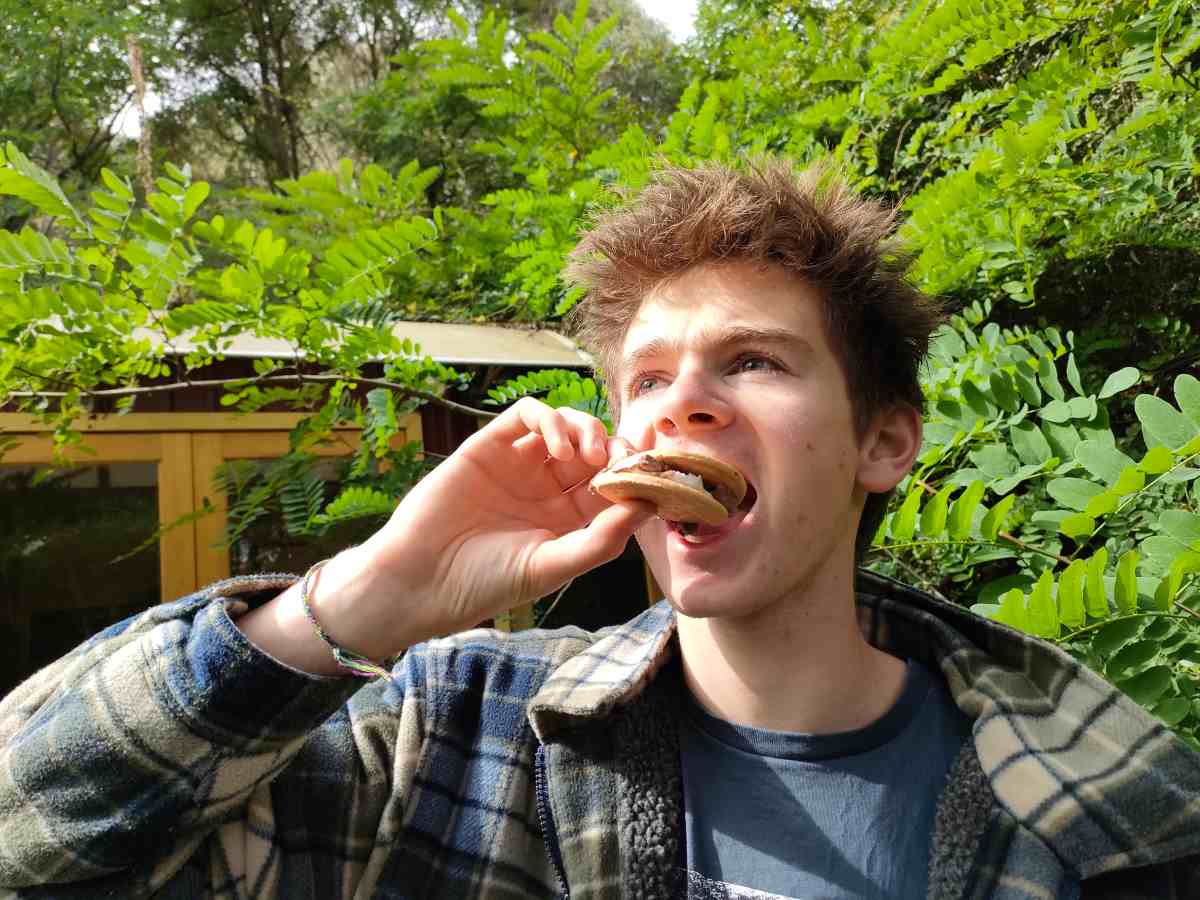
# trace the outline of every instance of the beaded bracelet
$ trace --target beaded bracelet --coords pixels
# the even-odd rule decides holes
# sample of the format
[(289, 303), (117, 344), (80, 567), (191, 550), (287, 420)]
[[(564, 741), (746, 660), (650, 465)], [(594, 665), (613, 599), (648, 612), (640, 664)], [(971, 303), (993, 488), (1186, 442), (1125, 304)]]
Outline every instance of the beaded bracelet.
[(393, 679), (389, 668), (395, 660), (385, 660), (384, 664), (377, 663), (365, 657), (342, 648), (328, 636), (317, 620), (308, 600), (310, 578), (330, 560), (326, 559), (316, 563), (308, 569), (301, 582), (300, 599), (305, 614), (318, 637), (331, 648), (333, 657), (339, 666), (359, 677), (369, 678), (382, 677)]

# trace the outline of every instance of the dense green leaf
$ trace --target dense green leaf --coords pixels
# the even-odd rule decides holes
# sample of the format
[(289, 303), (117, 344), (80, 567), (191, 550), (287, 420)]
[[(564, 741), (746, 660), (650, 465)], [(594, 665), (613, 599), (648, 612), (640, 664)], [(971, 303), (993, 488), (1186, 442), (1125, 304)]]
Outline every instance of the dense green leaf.
[(1011, 491), (1022, 482), (1034, 477), (1043, 470), (1043, 465), (1039, 463), (1021, 466), (1013, 475), (994, 481), (991, 485), (992, 490), (1001, 495), (1006, 494)]
[(1076, 460), (1083, 465), (1086, 470), (1106, 485), (1114, 484), (1127, 467), (1136, 465), (1133, 460), (1117, 449), (1095, 440), (1082, 440), (1075, 449)]
[(1036, 382), (1027, 372), (1019, 368), (1013, 374), (1013, 380), (1021, 397), (1029, 406), (1034, 407), (1040, 406), (1042, 401), (1041, 391)]
[(1138, 464), (1140, 469), (1150, 475), (1157, 475), (1169, 471), (1175, 464), (1175, 458), (1173, 453), (1165, 447), (1157, 446), (1149, 449)]
[(1090, 517), (1097, 518), (1108, 515), (1116, 511), (1120, 502), (1120, 496), (1113, 490), (1108, 490), (1097, 494), (1088, 500), (1083, 513)]
[(894, 541), (901, 543), (910, 541), (914, 534), (921, 501), (921, 491), (919, 487), (914, 487), (906, 497), (903, 503), (892, 519), (891, 534)]
[(1133, 367), (1125, 367), (1109, 375), (1105, 381), (1098, 395), (1099, 399), (1106, 399), (1129, 388), (1136, 384), (1140, 376), (1139, 371)]
[(1061, 622), (1070, 628), (1081, 628), (1086, 622), (1086, 610), (1084, 600), (1084, 580), (1086, 576), (1086, 566), (1083, 560), (1076, 559), (1071, 562), (1060, 576), (1056, 596)]
[(380, 491), (363, 487), (347, 487), (326, 508), (319, 520), (325, 525), (340, 521), (366, 517), (383, 517), (389, 515), (395, 507), (395, 499)]
[(974, 514), (979, 505), (984, 493), (984, 483), (980, 480), (973, 480), (954, 502), (951, 508), (949, 518), (949, 533), (951, 538), (955, 540), (963, 540), (970, 536)]
[(1028, 630), (1028, 623), (1023, 592), (1018, 588), (1013, 588), (1005, 593), (1001, 598), (998, 611), (996, 615), (996, 620), (1019, 630)]
[(1075, 353), (1068, 354), (1067, 371), (1067, 377), (1069, 383), (1078, 396), (1085, 394), (1082, 383), (1076, 361)]
[(1098, 409), (1098, 405), (1095, 397), (1074, 397), (1067, 402), (1068, 413), (1070, 418), (1079, 420), (1090, 421), (1097, 415)]
[(991, 417), (994, 413), (994, 408), (974, 382), (967, 380), (961, 386), (962, 395), (966, 403), (975, 414), (986, 419)]
[(1169, 727), (1174, 727), (1180, 724), (1189, 714), (1192, 708), (1192, 701), (1185, 697), (1171, 697), (1160, 701), (1155, 704), (1152, 711), (1157, 716)]
[(1124, 681), (1118, 682), (1118, 687), (1136, 702), (1144, 706), (1151, 706), (1162, 696), (1171, 685), (1171, 670), (1168, 666), (1160, 665), (1146, 670)]
[(1119, 558), (1116, 570), (1116, 583), (1115, 598), (1118, 608), (1125, 613), (1130, 613), (1136, 610), (1138, 601), (1138, 588), (1136, 576), (1136, 569), (1139, 556), (1137, 550), (1128, 550)]
[(14, 196), (31, 204), (46, 215), (67, 218), (77, 223), (81, 220), (58, 183), (44, 169), (32, 162), (11, 142), (4, 148), (8, 167), (0, 167), (0, 195)]
[(1148, 446), (1162, 445), (1172, 449), (1181, 447), (1200, 433), (1200, 426), (1162, 399), (1151, 395), (1144, 394), (1138, 396), (1135, 401), (1135, 410), (1143, 427), (1143, 431)]
[(184, 220), (190, 219), (209, 195), (210, 191), (208, 183), (203, 182), (197, 182), (190, 185), (187, 189), (182, 202), (182, 216)]
[(1038, 361), (1038, 379), (1044, 391), (1056, 400), (1063, 401), (1067, 398), (1059, 380), (1056, 368), (1052, 359), (1048, 356), (1041, 356)]
[(982, 520), (980, 528), (982, 537), (986, 540), (993, 541), (997, 539), (998, 534), (1004, 527), (1005, 521), (1016, 499), (1014, 495), (1009, 494), (996, 503), (986, 514)]
[(1191, 421), (1194, 425), (1200, 428), (1200, 380), (1189, 374), (1181, 374), (1175, 379), (1174, 386), (1175, 397), (1180, 409)]
[(1129, 466), (1122, 470), (1115, 483), (1108, 489), (1117, 496), (1124, 496), (1140, 491), (1146, 482), (1145, 472), (1134, 466)]
[(993, 397), (998, 405), (1007, 412), (1014, 413), (1018, 411), (1021, 405), (1021, 398), (1018, 394), (1011, 376), (1003, 370), (998, 369), (991, 372), (989, 376), (989, 382)]
[(953, 490), (953, 486), (947, 486), (939, 490), (922, 509), (920, 519), (921, 532), (928, 537), (935, 538), (940, 537), (944, 532), (947, 518), (949, 497)]
[(1170, 509), (1163, 512), (1158, 521), (1158, 527), (1164, 532), (1184, 547), (1200, 551), (1200, 515), (1183, 510)]
[(1107, 656), (1112, 654), (1141, 631), (1143, 620), (1138, 618), (1125, 618), (1115, 620), (1099, 629), (1092, 640), (1092, 646), (1096, 653), (1102, 656)]
[(1089, 535), (1094, 529), (1096, 524), (1093, 518), (1083, 513), (1073, 513), (1062, 518), (1058, 525), (1059, 530), (1068, 537), (1075, 539)]
[(1068, 421), (1072, 418), (1071, 409), (1065, 400), (1055, 399), (1041, 408), (1040, 413), (1041, 417), (1048, 422), (1059, 423), (1064, 423)]
[(1162, 579), (1155, 593), (1155, 607), (1165, 612), (1171, 609), (1181, 586), (1184, 575), (1184, 563), (1177, 561), (1172, 563), (1167, 573)]
[(1052, 451), (1044, 435), (1033, 423), (1025, 421), (1012, 428), (1011, 435), (1013, 446), (1021, 460), (1026, 464), (1033, 465), (1040, 465), (1052, 457)]
[(987, 444), (969, 453), (970, 461), (990, 478), (1000, 478), (1011, 474), (1017, 469), (1017, 460), (1009, 451), (1007, 447), (997, 444)]
[(1053, 638), (1057, 637), (1060, 631), (1058, 614), (1053, 597), (1053, 575), (1045, 570), (1039, 578), (1029, 596), (1027, 607), (1028, 629), (1031, 633), (1042, 637)]
[(1103, 492), (1102, 487), (1084, 479), (1076, 478), (1059, 478), (1050, 481), (1047, 485), (1047, 491), (1057, 501), (1073, 510), (1084, 511), (1093, 497)]
[(1087, 560), (1085, 583), (1085, 598), (1088, 615), (1095, 618), (1103, 619), (1109, 615), (1109, 601), (1103, 578), (1108, 559), (1107, 549), (1101, 548)]
[(1133, 668), (1140, 669), (1157, 656), (1159, 652), (1159, 643), (1152, 640), (1142, 640), (1125, 644), (1118, 652), (1113, 655), (1106, 665), (1105, 670), (1109, 677), (1118, 677), (1127, 670)]
[(133, 192), (125, 181), (114, 174), (111, 170), (103, 166), (100, 170), (100, 174), (105, 184), (113, 194), (127, 202), (131, 201), (135, 198)]

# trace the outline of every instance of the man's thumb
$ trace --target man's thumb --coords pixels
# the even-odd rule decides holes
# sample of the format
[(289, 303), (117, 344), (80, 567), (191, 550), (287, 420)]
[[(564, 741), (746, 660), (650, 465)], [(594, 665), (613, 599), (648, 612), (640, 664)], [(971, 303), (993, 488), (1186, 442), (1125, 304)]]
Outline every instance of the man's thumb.
[(571, 579), (618, 557), (623, 551), (636, 529), (654, 514), (654, 507), (644, 503), (618, 503), (604, 509), (585, 527), (546, 542), (538, 548), (529, 562), (534, 571), (532, 581), (539, 587), (541, 597), (560, 587)]

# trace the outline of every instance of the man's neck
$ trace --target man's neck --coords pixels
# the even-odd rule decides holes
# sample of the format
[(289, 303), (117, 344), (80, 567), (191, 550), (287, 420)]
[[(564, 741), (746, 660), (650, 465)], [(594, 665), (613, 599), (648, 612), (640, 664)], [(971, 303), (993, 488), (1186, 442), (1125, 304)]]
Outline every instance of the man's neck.
[(824, 584), (816, 595), (812, 590), (786, 597), (751, 615), (735, 618), (716, 617), (701, 619), (678, 616), (678, 629), (685, 680), (690, 691), (707, 711), (725, 720), (742, 725), (778, 731), (824, 734), (860, 729), (879, 718), (896, 702), (904, 685), (905, 663), (869, 645), (858, 626), (851, 577), (843, 584)]

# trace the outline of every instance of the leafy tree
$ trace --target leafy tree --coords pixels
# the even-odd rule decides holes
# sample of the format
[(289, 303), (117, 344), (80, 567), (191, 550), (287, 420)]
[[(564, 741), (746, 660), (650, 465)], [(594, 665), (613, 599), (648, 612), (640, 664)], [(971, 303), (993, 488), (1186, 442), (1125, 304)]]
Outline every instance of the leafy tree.
[[(163, 34), (163, 21), (159, 10), (105, 0), (85, 3), (78, 0), (47, 0), (38, 3), (6, 2), (0, 5), (0, 53), (6, 61), (5, 79), (0, 84), (0, 140), (17, 142), (42, 166), (70, 185), (91, 183), (98, 178), (100, 167), (111, 164), (123, 139), (117, 132), (118, 117), (130, 108), (132, 89), (127, 60), (126, 34)], [(172, 57), (168, 42), (151, 38), (144, 48), (147, 55), (164, 63)], [(27, 210), (0, 206), (0, 220), (17, 227)], [(157, 68), (149, 73), (153, 82)]]
[[(1200, 733), (1200, 586), (1200, 384), (1194, 372), (1200, 264), (1197, 72), (1200, 22), (1190, 3), (1075, 2), (778, 4), (704, 3), (686, 88), (663, 125), (610, 80), (616, 19), (595, 19), (585, 3), (530, 30), (551, 4), (453, 18), (453, 31), (420, 42), (358, 106), (382, 123), (391, 96), (429, 135), (395, 128), (393, 148), (444, 147), (444, 157), (308, 172), (241, 198), (245, 214), (228, 213), (228, 191), (202, 205), (207, 188), (174, 168), (140, 212), (123, 181), (109, 173), (84, 212), (14, 147), (0, 169), (0, 192), (37, 206), (45, 228), (0, 232), (0, 400), (43, 412), (63, 445), (80, 439), (71, 421), (92, 404), (133, 404), (146, 378), (168, 378), (167, 389), (220, 352), (221, 341), (240, 331), (285, 338), (311, 365), (261, 361), (256, 377), (225, 385), (227, 404), (247, 411), (278, 400), (316, 411), (293, 437), (297, 455), (266, 471), (240, 474), (234, 527), (274, 502), (295, 529), (319, 529), (348, 515), (380, 515), (418, 470), (387, 443), (405, 403), (442, 402), (462, 378), (394, 339), (384, 325), (397, 316), (453, 315), (553, 322), (577, 301), (556, 278), (586, 213), (609, 200), (608, 187), (642, 185), (653, 160), (734, 162), (759, 152), (837, 159), (860, 190), (900, 203), (921, 286), (946, 298), (955, 315), (937, 339), (924, 382), (930, 403), (922, 455), (876, 537), (868, 564), (1054, 641), (1095, 666), (1194, 743)], [(304, 451), (336, 421), (358, 421), (369, 436), (338, 497), (324, 497), (305, 473)], [(603, 389), (573, 373), (554, 370), (491, 387), (491, 407), (530, 393), (605, 416)], [(192, 333), (200, 348), (172, 367), (136, 329), (151, 328), (168, 340)], [(367, 377), (365, 364), (386, 358), (382, 377)], [(404, 84), (413, 71), (429, 77), (429, 89)]]
[[(254, 378), (219, 380), (226, 389), (222, 404), (248, 411), (280, 403), (315, 412), (292, 433), (292, 452), (278, 470), (315, 460), (310, 450), (341, 423), (357, 423), (367, 434), (347, 476), (351, 486), (371, 472), (399, 492), (396, 473), (414, 474), (412, 448), (391, 448), (400, 418), (420, 400), (457, 405), (441, 395), (462, 377), (421, 354), (417, 346), (392, 334), (393, 317), (381, 302), (410, 261), (438, 238), (436, 224), (419, 216), (396, 216), (378, 227), (359, 227), (352, 236), (333, 234), (312, 253), (244, 220), (196, 219), (210, 188), (172, 165), (139, 210), (130, 184), (107, 170), (86, 211), (73, 205), (55, 182), (10, 144), (0, 159), (0, 190), (30, 203), (53, 220), (60, 235), (49, 236), (29, 228), (0, 232), (0, 375), (4, 401), (53, 421), (58, 451), (82, 440), (72, 423), (79, 416), (110, 404), (118, 413), (132, 410), (140, 394), (188, 387), (187, 375), (219, 358), (230, 334), (248, 333), (285, 340), (304, 363), (257, 359)], [(193, 348), (184, 355), (166, 352), (185, 335)], [(380, 374), (368, 377), (364, 370), (385, 359)], [(288, 497), (285, 483), (276, 478), (273, 493)], [(166, 385), (146, 386), (142, 381), (167, 377)], [(341, 507), (320, 511), (329, 521)]]
[[(500, 79), (510, 72), (514, 90), (531, 93), (538, 78), (552, 89), (569, 92), (572, 88), (539, 67), (536, 52), (554, 52), (535, 42), (562, 38), (560, 21), (590, 33), (615, 16), (616, 20), (595, 33), (595, 44), (607, 54), (590, 89), (606, 92), (607, 118), (610, 136), (615, 137), (626, 122), (642, 120), (652, 127), (665, 121), (687, 82), (684, 58), (662, 26), (647, 17), (632, 0), (606, 0), (582, 5), (576, 18), (574, 2), (484, 3), (458, 17), (446, 16), (444, 29), (392, 58), (393, 67), (388, 77), (371, 85), (356, 98), (351, 124), (344, 133), (349, 143), (379, 163), (399, 165), (415, 158), (444, 172), (431, 198), (434, 203), (471, 208), (490, 191), (511, 185), (510, 161), (480, 149), (512, 124), (497, 118), (494, 107), (473, 102), (468, 93), (480, 85), (442, 71), (446, 65), (468, 61), (483, 66)], [(536, 110), (525, 110), (525, 120), (536, 121)], [(593, 72), (580, 74), (593, 81)], [(505, 48), (497, 58), (496, 47)]]
[(207, 132), (215, 136), (235, 160), (239, 156), (259, 166), (268, 184), (278, 179), (297, 177), (312, 156), (311, 135), (304, 118), (317, 80), (317, 70), (340, 44), (349, 19), (346, 4), (298, 0), (251, 0), (233, 5), (205, 0), (174, 0), (172, 12), (179, 32), (180, 51), (189, 69), (183, 95), (171, 98), (172, 107), (160, 124), (160, 137)]

